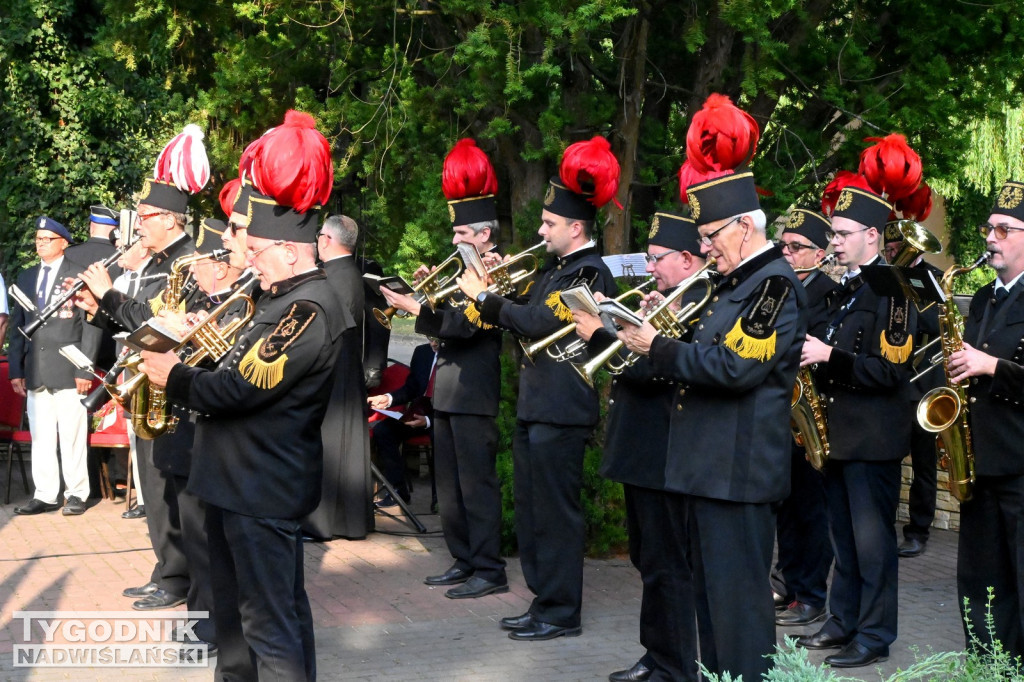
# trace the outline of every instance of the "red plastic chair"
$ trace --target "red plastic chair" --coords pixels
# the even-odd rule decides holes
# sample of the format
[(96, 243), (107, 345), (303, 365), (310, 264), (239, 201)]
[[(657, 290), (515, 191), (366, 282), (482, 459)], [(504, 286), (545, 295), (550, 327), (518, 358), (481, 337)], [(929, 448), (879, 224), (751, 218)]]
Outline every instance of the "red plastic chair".
[(25, 428), (25, 398), (14, 392), (9, 379), (9, 366), (7, 357), (0, 357), (0, 442), (7, 442), (7, 479), (4, 502), (5, 505), (10, 503), (13, 457), (17, 453), (22, 482), (27, 495), (29, 491), (22, 449), (31, 446), (31, 432)]

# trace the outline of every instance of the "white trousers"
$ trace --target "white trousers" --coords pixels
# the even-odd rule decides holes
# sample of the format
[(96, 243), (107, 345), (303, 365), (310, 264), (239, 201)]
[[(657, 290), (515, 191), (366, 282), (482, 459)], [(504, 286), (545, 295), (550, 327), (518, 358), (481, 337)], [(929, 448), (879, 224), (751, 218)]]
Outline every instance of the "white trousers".
[[(87, 463), (88, 419), (87, 411), (81, 403), (81, 397), (74, 388), (52, 391), (42, 390), (28, 390), (27, 409), (32, 440), (31, 461), (32, 475), (35, 487), (34, 497), (48, 504), (56, 503), (59, 492), (62, 463), (65, 486), (65, 497), (75, 496), (84, 501), (88, 498), (90, 490)], [(60, 443), (61, 463), (58, 463), (57, 452), (58, 438)]]

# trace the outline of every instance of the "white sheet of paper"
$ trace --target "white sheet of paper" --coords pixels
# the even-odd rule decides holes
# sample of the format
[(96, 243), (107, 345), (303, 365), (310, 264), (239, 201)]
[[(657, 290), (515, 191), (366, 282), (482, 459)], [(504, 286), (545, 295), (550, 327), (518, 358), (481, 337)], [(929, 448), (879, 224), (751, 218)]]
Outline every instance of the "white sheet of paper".
[(391, 410), (378, 409), (373, 410), (384, 415), (391, 418), (400, 420), (404, 414), (401, 412)]
[(644, 253), (632, 253), (628, 254), (619, 254), (604, 256), (603, 260), (616, 278), (625, 277), (642, 277), (646, 276), (646, 262)]

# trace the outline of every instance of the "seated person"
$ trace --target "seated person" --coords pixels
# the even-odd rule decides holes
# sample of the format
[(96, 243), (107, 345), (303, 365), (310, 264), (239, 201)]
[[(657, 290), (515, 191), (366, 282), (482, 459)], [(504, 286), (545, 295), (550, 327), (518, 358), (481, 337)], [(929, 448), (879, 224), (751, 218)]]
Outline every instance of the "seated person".
[[(404, 441), (430, 431), (430, 422), (433, 367), (436, 361), (437, 339), (431, 339), (430, 343), (417, 346), (414, 350), (410, 366), (410, 371), (403, 386), (392, 392), (367, 397), (370, 408), (382, 410), (401, 405), (407, 405), (401, 419), (387, 418), (373, 424), (373, 440), (376, 446), (380, 471), (405, 502), (409, 502), (411, 498), (405, 475), (405, 465), (400, 447)], [(376, 505), (382, 507), (391, 506), (397, 503), (388, 492)]]

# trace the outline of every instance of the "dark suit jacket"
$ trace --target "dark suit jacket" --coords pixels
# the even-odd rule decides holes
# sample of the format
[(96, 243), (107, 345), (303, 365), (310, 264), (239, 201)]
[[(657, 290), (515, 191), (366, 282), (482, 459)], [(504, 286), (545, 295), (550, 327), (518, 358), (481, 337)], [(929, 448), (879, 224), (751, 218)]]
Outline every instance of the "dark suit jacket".
[(994, 284), (990, 283), (978, 291), (973, 298), (965, 326), (964, 340), (976, 348), (999, 358), (994, 376), (972, 377), (966, 389), (969, 397), (969, 416), (975, 459), (976, 473), (980, 476), (1024, 475), (1024, 458), (1020, 450), (1024, 437), (1024, 286), (1019, 280), (996, 314), (992, 312)]
[[(391, 331), (377, 322), (373, 315), (374, 308), (385, 310), (388, 306), (386, 299), (375, 289), (364, 282), (363, 286), (364, 294), (364, 309), (363, 364), (365, 371), (376, 370), (381, 373), (386, 368)], [(362, 274), (370, 273), (383, 276), (383, 271), (379, 264), (371, 259), (357, 258), (356, 262)]]
[[(91, 375), (76, 368), (58, 352), (65, 345), (75, 345), (91, 360), (96, 361), (100, 340), (99, 330), (85, 323), (84, 311), (77, 309), (70, 299), (32, 335), (29, 341), (17, 330), (35, 319), (12, 299), (10, 346), (10, 378), (25, 378), (27, 388), (31, 390), (42, 388), (53, 390), (75, 388), (75, 378), (92, 379)], [(77, 275), (84, 267), (65, 257), (60, 267), (50, 278), (51, 287), (50, 300), (61, 295), (63, 279)], [(40, 268), (38, 264), (23, 271), (16, 279), (17, 286), (29, 296), (34, 296), (37, 276)]]
[[(87, 241), (67, 247), (64, 255), (86, 267), (96, 262), (101, 262), (118, 251), (108, 238), (96, 237), (90, 237)], [(102, 335), (100, 347), (97, 358), (97, 364), (100, 368), (108, 369), (115, 363), (117, 350), (112, 333), (108, 332)], [(122, 268), (115, 263), (107, 268), (112, 281), (123, 273)]]
[[(430, 374), (434, 361), (434, 352), (429, 344), (421, 344), (415, 348), (410, 363), (410, 371), (403, 385), (391, 393), (393, 406), (403, 405), (423, 396), (428, 386)], [(435, 392), (437, 382), (435, 378)]]

